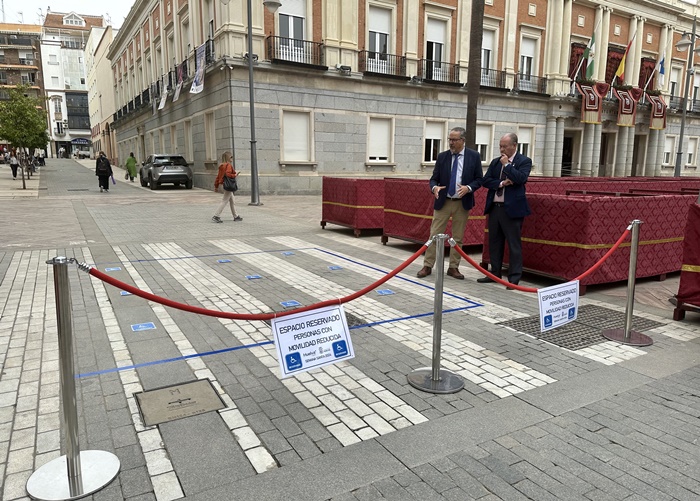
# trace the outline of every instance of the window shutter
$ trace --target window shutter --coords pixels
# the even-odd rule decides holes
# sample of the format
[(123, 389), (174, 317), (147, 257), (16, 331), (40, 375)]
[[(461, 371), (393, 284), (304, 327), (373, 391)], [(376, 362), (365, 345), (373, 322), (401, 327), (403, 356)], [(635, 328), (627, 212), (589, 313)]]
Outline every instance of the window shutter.
[(288, 161), (310, 161), (309, 133), (310, 117), (309, 113), (284, 111), (283, 115), (284, 137), (284, 143), (283, 147), (284, 153), (284, 159)]

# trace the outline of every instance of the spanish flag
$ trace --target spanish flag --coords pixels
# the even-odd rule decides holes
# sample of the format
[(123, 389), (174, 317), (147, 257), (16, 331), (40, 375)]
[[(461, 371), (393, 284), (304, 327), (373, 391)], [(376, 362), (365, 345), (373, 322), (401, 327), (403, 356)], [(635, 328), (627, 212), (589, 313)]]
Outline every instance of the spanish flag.
[(631, 46), (636, 36), (636, 31), (635, 34), (629, 42), (624, 54), (621, 60), (617, 70), (615, 76), (620, 82), (624, 82), (625, 64), (627, 55), (628, 55)]

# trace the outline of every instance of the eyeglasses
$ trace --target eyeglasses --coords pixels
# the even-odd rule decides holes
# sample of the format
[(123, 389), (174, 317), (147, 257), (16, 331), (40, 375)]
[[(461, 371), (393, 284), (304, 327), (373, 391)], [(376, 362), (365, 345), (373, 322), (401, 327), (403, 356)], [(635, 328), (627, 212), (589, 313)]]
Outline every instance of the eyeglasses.
[(463, 139), (461, 138), (449, 138), (448, 141), (451, 142), (456, 142), (463, 141)]

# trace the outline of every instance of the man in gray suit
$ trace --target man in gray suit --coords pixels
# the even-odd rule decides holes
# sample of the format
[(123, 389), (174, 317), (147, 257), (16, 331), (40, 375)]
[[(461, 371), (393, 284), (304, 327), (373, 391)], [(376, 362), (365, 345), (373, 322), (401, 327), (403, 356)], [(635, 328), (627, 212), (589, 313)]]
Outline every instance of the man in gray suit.
[[(430, 182), (430, 189), (435, 200), (433, 218), (430, 231), (431, 236), (445, 232), (448, 222), (452, 219), (452, 236), (459, 246), (461, 246), (469, 213), (474, 204), (473, 192), (479, 188), (483, 174), (479, 152), (465, 148), (466, 132), (463, 127), (457, 127), (450, 130), (449, 137), (450, 150), (439, 153)], [(417, 274), (418, 278), (423, 278), (431, 274), (436, 258), (436, 243), (427, 248), (424, 259), (424, 266)], [(450, 255), (449, 267), (446, 274), (457, 279), (465, 279), (458, 269), (460, 261), (460, 254), (452, 248)]]
[[(525, 186), (532, 167), (531, 159), (517, 152), (518, 139), (516, 134), (508, 133), (501, 138), (499, 144), (501, 156), (492, 161), (482, 181), (482, 185), (488, 189), (484, 213), (488, 215), (489, 254), (492, 274), (501, 277), (505, 243), (508, 243), (509, 255), (508, 278), (510, 283), (518, 285), (522, 274), (523, 262), (521, 244), (521, 233), (524, 217), (531, 213), (526, 199)], [(481, 283), (494, 282), (486, 276), (476, 280)]]

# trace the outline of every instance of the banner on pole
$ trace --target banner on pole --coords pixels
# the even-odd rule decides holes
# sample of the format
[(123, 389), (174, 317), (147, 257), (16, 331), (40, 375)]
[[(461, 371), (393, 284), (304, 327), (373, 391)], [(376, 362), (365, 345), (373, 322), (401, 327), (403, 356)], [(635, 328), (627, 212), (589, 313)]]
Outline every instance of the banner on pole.
[(206, 49), (206, 44), (202, 44), (196, 48), (195, 58), (196, 60), (196, 69), (192, 85), (190, 91), (190, 93), (196, 94), (201, 92), (203, 90), (204, 82), (205, 61)]
[(646, 96), (651, 106), (650, 119), (650, 129), (655, 130), (662, 130), (666, 128), (666, 116), (667, 106), (661, 95), (651, 95), (646, 92)]
[(602, 113), (603, 97), (606, 95), (609, 88), (609, 84), (602, 82), (597, 82), (593, 84), (585, 83), (575, 83), (582, 96), (581, 123), (587, 123), (598, 124), (602, 123)]

